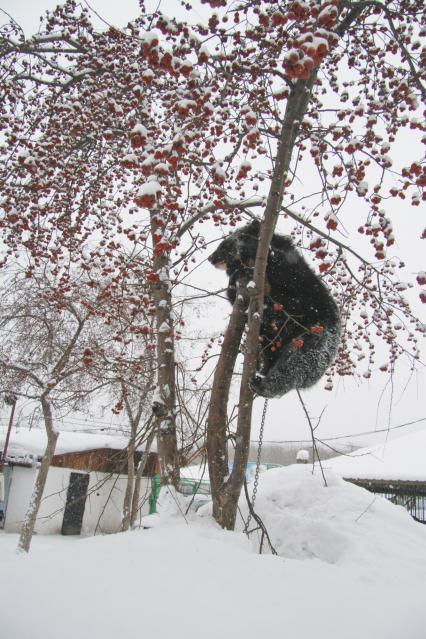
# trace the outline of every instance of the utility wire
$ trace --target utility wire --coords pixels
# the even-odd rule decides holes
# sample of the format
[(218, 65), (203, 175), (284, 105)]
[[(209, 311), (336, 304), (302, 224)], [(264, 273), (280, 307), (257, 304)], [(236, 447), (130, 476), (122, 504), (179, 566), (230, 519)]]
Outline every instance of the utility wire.
[[(323, 442), (330, 441), (352, 438), (373, 434), (385, 432), (398, 429), (422, 422), (426, 421), (426, 417), (424, 417), (413, 421), (398, 425), (384, 428), (345, 435), (342, 435), (325, 438), (321, 438)], [(264, 440), (264, 443), (273, 444), (303, 443), (311, 443), (311, 440)], [(250, 440), (255, 443), (259, 440)]]

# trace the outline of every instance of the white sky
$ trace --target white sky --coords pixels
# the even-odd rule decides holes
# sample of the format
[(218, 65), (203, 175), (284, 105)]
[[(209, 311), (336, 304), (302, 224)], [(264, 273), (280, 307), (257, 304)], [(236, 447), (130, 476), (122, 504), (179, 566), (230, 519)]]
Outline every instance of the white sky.
[[(334, 392), (325, 392), (321, 381), (315, 389), (304, 392), (304, 398), (312, 418), (318, 417), (326, 409), (316, 434), (321, 438), (329, 436), (355, 433), (397, 425), (426, 417), (424, 396), (426, 375), (411, 375), (408, 364), (402, 362), (398, 367), (392, 383), (386, 374), (376, 374), (371, 380), (360, 382), (354, 379), (336, 379)], [(283, 398), (269, 401), (264, 440), (297, 440), (310, 438), (309, 428), (295, 393), (291, 393)], [(399, 201), (393, 205), (398, 207), (397, 219), (393, 220), (398, 242), (397, 251), (399, 256), (405, 259), (410, 275), (426, 268), (418, 238), (421, 227), (421, 207), (414, 209), (410, 204)], [(46, 9), (51, 9), (58, 3), (54, 0), (0, 0), (0, 8), (12, 15), (29, 35), (37, 30), (40, 16)], [(89, 5), (109, 23), (123, 26), (138, 14), (138, 2), (134, 0), (90, 0)], [(195, 8), (189, 15), (181, 6), (179, 0), (163, 0), (160, 7), (164, 13), (195, 21), (207, 15), (210, 9), (198, 1), (193, 2)], [(223, 276), (203, 268), (203, 285), (207, 287), (206, 279), (210, 278), (211, 291), (226, 285)], [(263, 400), (256, 400), (255, 405), (252, 437), (256, 440), (263, 404)], [(424, 306), (417, 302), (418, 290), (407, 296), (413, 303), (414, 312), (424, 316)], [(217, 307), (217, 323), (222, 321), (225, 328), (229, 307), (225, 304)], [(426, 420), (417, 425), (395, 431), (399, 436), (426, 427)], [(402, 140), (401, 153), (409, 158), (410, 145)], [(147, 0), (147, 6), (158, 6), (158, 1)], [(370, 439), (363, 437), (362, 442), (370, 443)], [(387, 434), (382, 434), (380, 438), (385, 439)], [(5, 22), (0, 16), (0, 23)]]

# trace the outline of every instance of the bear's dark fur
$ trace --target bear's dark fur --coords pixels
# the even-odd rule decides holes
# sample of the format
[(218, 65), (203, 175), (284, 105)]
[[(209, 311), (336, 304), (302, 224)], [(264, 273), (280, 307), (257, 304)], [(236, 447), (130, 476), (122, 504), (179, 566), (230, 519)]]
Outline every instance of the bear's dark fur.
[[(295, 248), (290, 237), (274, 234), (267, 262), (264, 314), (260, 331), (261, 349), (261, 367), (251, 384), (254, 391), (263, 397), (279, 397), (293, 389), (307, 388), (313, 385), (321, 378), (336, 356), (340, 335), (340, 315), (336, 304), (323, 282), (311, 269)], [(218, 268), (225, 268), (229, 279), (227, 294), (230, 302), (234, 304), (236, 293), (236, 283), (241, 278), (252, 279), (253, 267), (256, 255), (260, 226), (258, 220), (237, 230), (224, 240), (209, 258), (210, 262)]]

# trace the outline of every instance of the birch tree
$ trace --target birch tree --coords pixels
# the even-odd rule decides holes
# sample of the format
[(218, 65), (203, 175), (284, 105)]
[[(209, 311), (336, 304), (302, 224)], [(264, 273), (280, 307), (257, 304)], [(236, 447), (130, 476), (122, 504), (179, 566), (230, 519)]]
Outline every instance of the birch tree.
[(2, 306), (0, 316), (0, 355), (1, 387), (3, 392), (12, 392), (16, 397), (31, 400), (40, 406), (42, 419), (47, 437), (47, 442), (36, 477), (35, 484), (21, 530), (18, 548), (28, 553), (51, 462), (55, 452), (59, 431), (55, 418), (58, 411), (75, 410), (83, 405), (88, 396), (95, 388), (86, 372), (91, 363), (94, 336), (91, 330), (91, 311), (72, 295), (64, 295), (58, 292), (45, 274), (34, 275), (30, 280), (18, 272), (9, 277), (4, 276), (2, 290)]

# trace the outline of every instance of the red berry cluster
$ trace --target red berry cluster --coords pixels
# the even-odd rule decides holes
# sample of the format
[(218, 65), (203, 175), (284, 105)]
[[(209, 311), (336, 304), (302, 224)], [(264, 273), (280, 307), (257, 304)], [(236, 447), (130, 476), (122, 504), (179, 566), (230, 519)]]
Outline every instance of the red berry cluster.
[(426, 187), (426, 165), (422, 165), (418, 162), (413, 162), (410, 167), (406, 167), (402, 169), (402, 176), (408, 178), (415, 182), (418, 187)]
[(333, 30), (338, 14), (335, 0), (331, 0), (320, 7), (310, 6), (301, 0), (295, 0), (290, 7), (289, 13), (285, 16), (279, 12), (272, 13), (270, 20), (273, 26), (279, 26), (289, 20), (299, 22), (306, 21), (306, 25), (301, 26), (302, 33), (298, 38), (288, 40), (288, 45), (292, 48), (285, 54), (283, 62), (285, 74), (292, 79), (308, 79), (311, 72), (324, 58), (338, 39)]
[(135, 197), (135, 203), (141, 208), (151, 209), (155, 207), (157, 199), (155, 194), (151, 193), (144, 193), (146, 194), (142, 194)]
[(315, 325), (310, 328), (310, 332), (314, 334), (320, 335), (323, 334), (324, 330), (324, 327), (321, 325)]
[(211, 8), (215, 8), (226, 7), (227, 3), (227, 0), (201, 0), (202, 5), (203, 4), (208, 4)]

